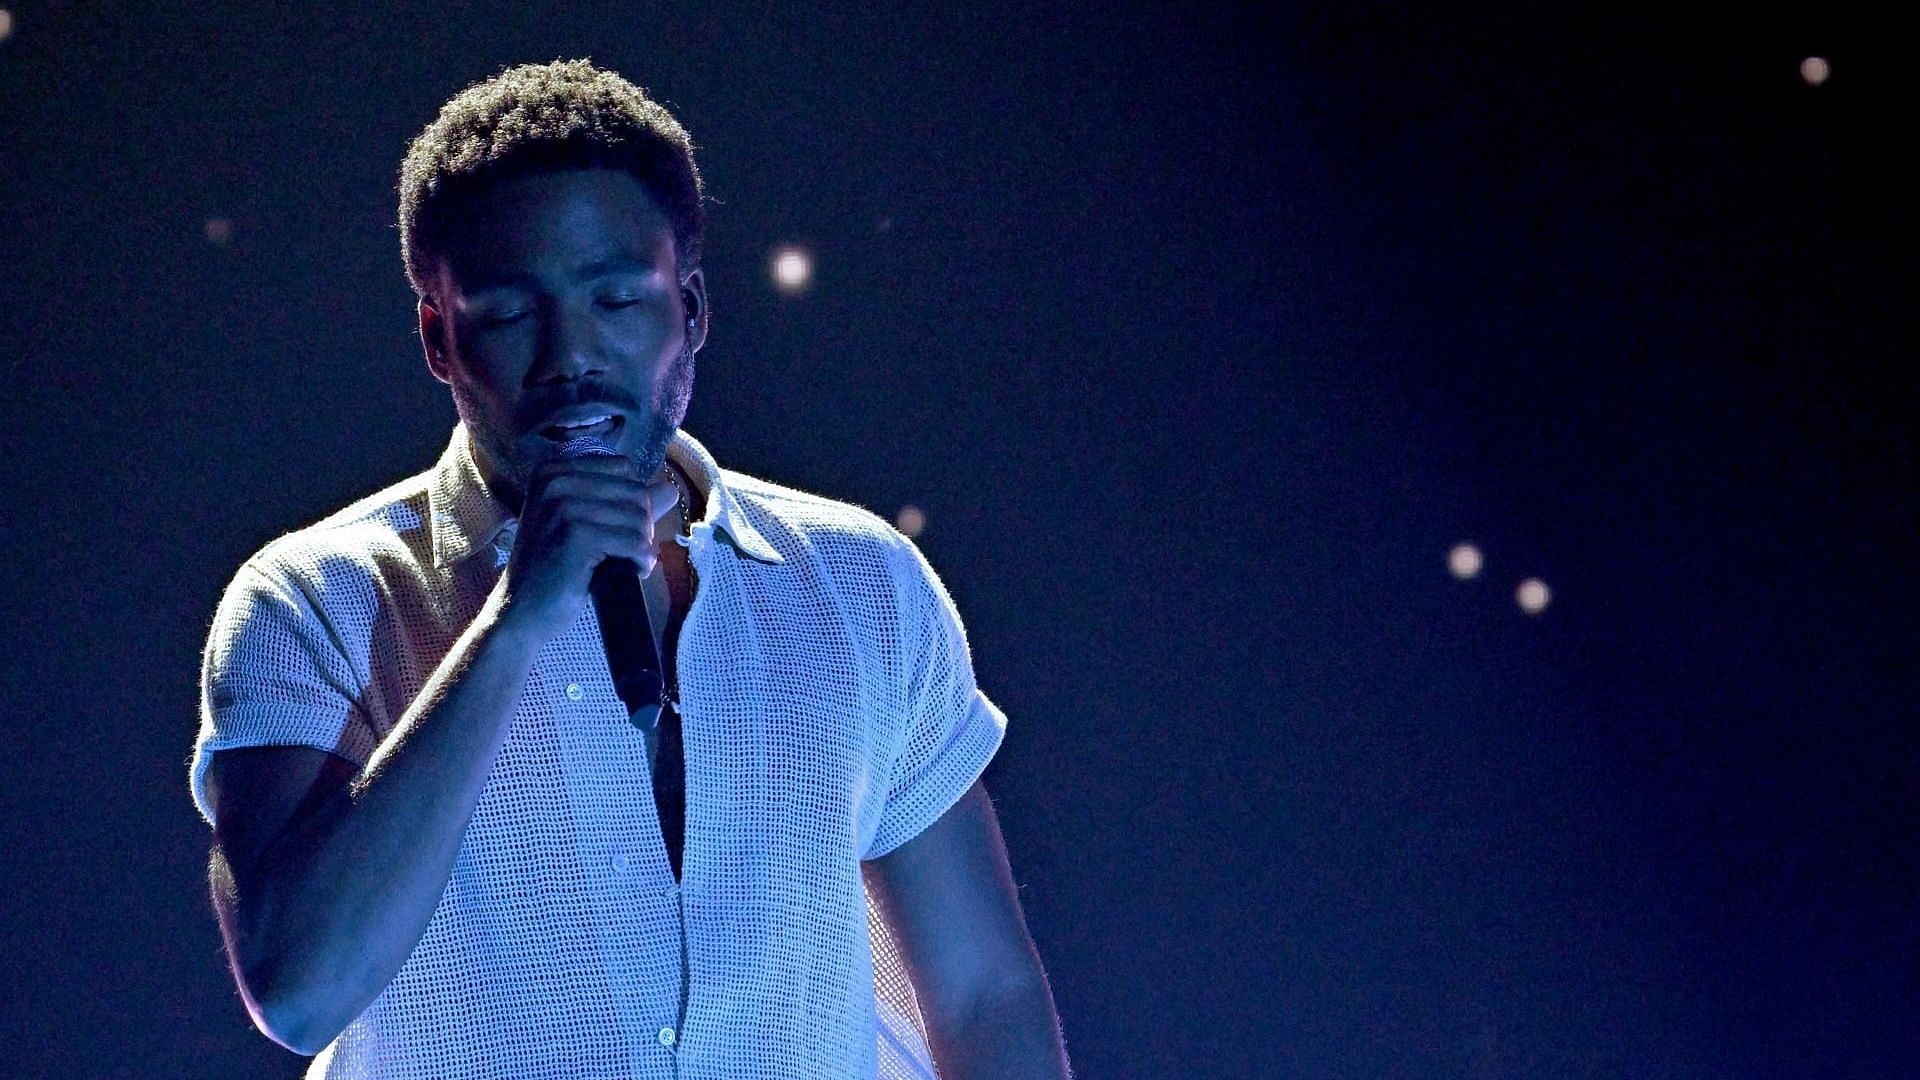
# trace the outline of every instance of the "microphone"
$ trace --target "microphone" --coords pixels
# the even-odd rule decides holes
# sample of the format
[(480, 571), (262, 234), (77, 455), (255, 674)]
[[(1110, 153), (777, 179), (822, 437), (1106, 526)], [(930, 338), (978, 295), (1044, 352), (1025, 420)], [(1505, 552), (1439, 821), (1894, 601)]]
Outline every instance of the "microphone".
[[(630, 721), (642, 729), (653, 729), (666, 702), (666, 689), (648, 615), (638, 567), (632, 559), (616, 556), (604, 559), (594, 570), (589, 586), (615, 689), (630, 711)], [(556, 456), (565, 458), (622, 456), (606, 442), (591, 435), (571, 439), (557, 446)]]

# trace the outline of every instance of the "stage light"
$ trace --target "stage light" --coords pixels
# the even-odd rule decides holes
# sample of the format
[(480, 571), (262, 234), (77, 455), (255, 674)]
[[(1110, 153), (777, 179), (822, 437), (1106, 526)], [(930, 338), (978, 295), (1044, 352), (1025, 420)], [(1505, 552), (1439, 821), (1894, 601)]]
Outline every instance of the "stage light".
[(811, 259), (807, 252), (797, 247), (784, 247), (776, 251), (771, 262), (771, 271), (775, 285), (783, 292), (795, 294), (804, 290), (810, 282), (812, 271)]
[(11, 34), (14, 24), (13, 16), (9, 10), (0, 7), (0, 41), (6, 40)]
[(1830, 65), (1823, 57), (1811, 56), (1803, 60), (1800, 66), (1800, 73), (1805, 82), (1810, 86), (1819, 86), (1827, 80), (1831, 72)]
[(1542, 612), (1549, 604), (1551, 596), (1548, 586), (1538, 578), (1528, 578), (1520, 583), (1515, 592), (1516, 601), (1522, 610), (1529, 615), (1536, 615)]
[(1470, 543), (1460, 543), (1453, 547), (1448, 554), (1448, 567), (1453, 576), (1460, 580), (1470, 580), (1479, 574), (1484, 564), (1483, 556), (1479, 548)]
[(224, 246), (231, 240), (233, 232), (233, 224), (230, 219), (223, 217), (214, 217), (207, 220), (204, 227), (205, 238), (211, 243), (217, 246)]
[(896, 517), (896, 526), (901, 533), (909, 538), (918, 536), (925, 526), (926, 522), (926, 516), (920, 508), (912, 504), (907, 504), (902, 506)]

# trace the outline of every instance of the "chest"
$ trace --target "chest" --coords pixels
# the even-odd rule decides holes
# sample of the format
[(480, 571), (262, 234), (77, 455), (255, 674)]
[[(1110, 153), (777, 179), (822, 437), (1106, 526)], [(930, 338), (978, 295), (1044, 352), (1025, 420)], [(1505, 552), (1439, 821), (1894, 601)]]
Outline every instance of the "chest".
[[(696, 859), (704, 837), (745, 857), (748, 848), (766, 848), (768, 858), (828, 835), (855, 842), (873, 829), (908, 713), (892, 597), (867, 583), (878, 578), (798, 556), (773, 565), (748, 558), (716, 533), (664, 546), (658, 578), (666, 611), (658, 626), (663, 671), (671, 696), (679, 701), (680, 777), (690, 858)], [(475, 815), (471, 839), (483, 849), (488, 836), (551, 843), (560, 852), (658, 830), (657, 788), (669, 785), (661, 738), (636, 727), (614, 688), (594, 611), (588, 606), (569, 629), (542, 648), (530, 672)], [(451, 641), (460, 627), (449, 624), (444, 642), (396, 637), (371, 650), (369, 711), (383, 732), (419, 692), (438, 659), (432, 648)], [(483, 600), (492, 582), (476, 574), (470, 592)], [(401, 595), (395, 609), (415, 602)]]
[[(694, 598), (698, 583), (687, 549), (673, 542), (663, 547), (658, 568), (649, 583), (653, 594), (649, 605), (653, 632), (670, 698), (678, 701), (676, 651), (681, 631)], [(678, 711), (670, 708), (661, 712), (656, 723), (640, 726), (653, 787), (663, 815), (671, 808), (684, 812), (684, 755)], [(665, 803), (659, 800), (663, 793), (668, 794)]]

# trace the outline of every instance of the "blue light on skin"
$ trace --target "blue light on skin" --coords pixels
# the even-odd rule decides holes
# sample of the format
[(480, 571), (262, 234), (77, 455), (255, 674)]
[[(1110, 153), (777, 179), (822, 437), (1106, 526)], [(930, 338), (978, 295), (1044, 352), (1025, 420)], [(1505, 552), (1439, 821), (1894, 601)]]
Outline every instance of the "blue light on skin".
[(419, 325), (428, 365), (434, 376), (451, 388), (457, 411), (474, 441), (476, 462), (493, 493), (517, 513), (530, 472), (553, 451), (554, 442), (540, 431), (543, 419), (558, 407), (585, 401), (605, 404), (625, 418), (605, 439), (652, 478), (662, 467), (667, 443), (685, 415), (693, 380), (693, 358), (707, 334), (705, 280), (698, 270), (679, 278), (671, 223), (657, 202), (632, 175), (614, 169), (580, 169), (541, 173), (500, 181), (463, 200), (429, 276), (430, 295), (419, 304)]

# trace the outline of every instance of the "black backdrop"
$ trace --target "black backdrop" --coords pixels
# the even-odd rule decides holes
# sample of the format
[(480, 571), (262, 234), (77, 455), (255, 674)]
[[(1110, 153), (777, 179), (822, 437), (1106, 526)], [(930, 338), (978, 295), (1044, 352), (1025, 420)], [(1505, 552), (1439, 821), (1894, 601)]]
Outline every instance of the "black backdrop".
[[(302, 1063), (252, 1031), (226, 976), (203, 882), (208, 836), (185, 791), (201, 642), (221, 585), (257, 545), (432, 462), (454, 413), (420, 361), (392, 223), (394, 173), (407, 140), (451, 92), (510, 63), (586, 54), (654, 90), (694, 132), (714, 197), (708, 263), (716, 319), (688, 423), (725, 464), (876, 508), (924, 507), (923, 545), (967, 617), (980, 678), (1013, 720), (989, 780), (1083, 1076), (1888, 1076), (1920, 1070), (1915, 757), (1913, 234), (1914, 68), (1890, 26), (1818, 4), (1735, 18), (1619, 8), (1552, 16), (1517, 6), (1440, 14), (1341, 4), (1256, 15), (1184, 5), (742, 6), (213, 4), (22, 3), (0, 48), (0, 363), (4, 363), (6, 774), (0, 1056), (11, 1073), (71, 1076), (296, 1076)], [(815, 253), (814, 288), (792, 299), (770, 287), (767, 256), (781, 242)], [(1480, 578), (1452, 579), (1445, 553), (1464, 539), (1486, 552)], [(1512, 599), (1521, 577), (1545, 579), (1553, 603), (1530, 617)], [(1817, 53), (1833, 76), (1812, 88), (1798, 67)]]

